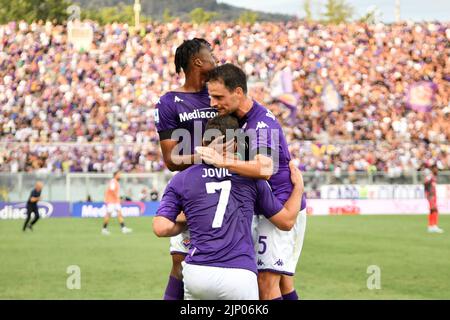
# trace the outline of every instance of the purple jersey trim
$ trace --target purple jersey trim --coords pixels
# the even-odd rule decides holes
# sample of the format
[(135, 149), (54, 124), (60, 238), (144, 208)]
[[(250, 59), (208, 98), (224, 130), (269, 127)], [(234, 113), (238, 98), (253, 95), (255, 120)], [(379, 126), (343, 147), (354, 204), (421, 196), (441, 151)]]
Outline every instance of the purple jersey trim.
[(294, 276), (294, 273), (292, 273), (284, 271), (276, 270), (268, 268), (266, 269), (259, 269), (258, 267), (258, 272), (270, 272), (278, 274), (286, 275), (290, 276)]

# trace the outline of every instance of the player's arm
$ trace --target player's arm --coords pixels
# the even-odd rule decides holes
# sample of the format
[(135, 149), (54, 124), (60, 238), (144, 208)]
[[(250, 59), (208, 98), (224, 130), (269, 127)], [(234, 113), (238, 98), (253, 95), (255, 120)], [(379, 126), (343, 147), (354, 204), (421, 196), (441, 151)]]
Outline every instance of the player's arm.
[(257, 179), (262, 179), (269, 180), (273, 173), (273, 161), (271, 158), (261, 154), (257, 154), (254, 158), (254, 160), (248, 161), (239, 160), (234, 157), (227, 157), (220, 154), (215, 150), (209, 147), (199, 147), (195, 149), (201, 155), (203, 160), (207, 163), (219, 168), (225, 168), (233, 172), (242, 176)]
[(249, 148), (251, 154), (257, 154), (249, 161), (240, 160), (230, 156), (224, 156), (220, 153), (210, 148), (200, 148), (198, 152), (202, 155), (202, 159), (207, 163), (215, 166), (225, 168), (235, 173), (248, 178), (261, 179), (269, 180), (274, 172), (274, 163), (271, 157), (274, 153), (274, 152), (270, 135), (267, 130), (259, 129), (261, 130), (255, 132), (250, 138), (251, 139)]
[(178, 189), (180, 181), (179, 174), (173, 177), (167, 186), (160, 203), (156, 216), (153, 220), (153, 230), (156, 236), (161, 237), (169, 237), (174, 236), (186, 230), (187, 226), (186, 220), (184, 218), (180, 213), (182, 210), (181, 196)]
[(193, 164), (200, 162), (200, 157), (195, 155), (177, 155), (174, 151), (174, 149), (178, 143), (177, 141), (170, 139), (161, 140), (160, 137), (160, 143), (164, 162), (167, 167), (170, 171), (181, 171), (187, 168)]
[(274, 195), (267, 184), (265, 185), (259, 185), (264, 187), (258, 189), (258, 206), (260, 211), (280, 230), (287, 231), (291, 230), (294, 225), (301, 207), (301, 200), (304, 189), (303, 179), (300, 170), (296, 167), (292, 161), (289, 164), (291, 175), (291, 180), (293, 185), (293, 189), (289, 198), (283, 206)]
[(186, 222), (176, 221), (175, 222), (163, 216), (156, 216), (153, 221), (153, 229), (156, 236), (161, 237), (170, 237), (175, 236), (181, 233), (187, 229), (187, 225)]
[(169, 100), (163, 96), (157, 104), (155, 111), (155, 122), (159, 136), (163, 159), (167, 168), (171, 171), (181, 171), (187, 168), (194, 163), (198, 163), (196, 160), (195, 155), (180, 155), (176, 148), (178, 144), (177, 139), (173, 139), (172, 136), (173, 132), (179, 127), (177, 108)]
[(250, 161), (246, 161), (234, 159), (230, 161), (231, 160), (224, 161), (224, 167), (229, 170), (233, 172), (242, 176), (252, 178), (269, 180), (273, 173), (273, 160), (269, 157), (259, 154), (257, 154), (254, 159)]
[[(169, 138), (168, 132), (160, 132), (160, 143), (164, 161), (166, 165), (170, 171), (181, 171), (187, 168), (193, 164), (201, 163), (201, 155), (197, 153), (193, 155), (179, 155), (176, 149), (178, 142)], [(215, 148), (221, 145), (221, 141), (224, 136), (219, 136), (212, 141), (209, 145), (210, 148)]]

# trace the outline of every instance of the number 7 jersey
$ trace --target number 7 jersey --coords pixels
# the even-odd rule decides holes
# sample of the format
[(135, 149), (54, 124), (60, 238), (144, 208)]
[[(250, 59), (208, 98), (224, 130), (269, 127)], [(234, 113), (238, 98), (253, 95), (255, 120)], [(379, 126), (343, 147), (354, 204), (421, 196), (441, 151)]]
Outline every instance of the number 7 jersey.
[(211, 266), (246, 269), (257, 273), (256, 261), (251, 231), (252, 218), (256, 209), (268, 219), (279, 212), (283, 207), (279, 200), (274, 196), (267, 181), (251, 179), (232, 174), (226, 169), (201, 164), (192, 166), (185, 170), (176, 174), (167, 185), (156, 216), (162, 216), (174, 222), (177, 216), (181, 211), (185, 213), (191, 236), (191, 250), (185, 259), (186, 263)]

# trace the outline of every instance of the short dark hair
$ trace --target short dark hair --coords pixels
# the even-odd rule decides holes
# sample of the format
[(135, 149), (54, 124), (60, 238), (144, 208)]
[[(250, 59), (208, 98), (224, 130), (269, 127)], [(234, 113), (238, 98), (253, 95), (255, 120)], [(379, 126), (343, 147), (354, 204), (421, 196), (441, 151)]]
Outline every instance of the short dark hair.
[(189, 66), (189, 62), (193, 55), (197, 54), (200, 50), (204, 47), (211, 49), (211, 46), (209, 42), (202, 38), (194, 38), (190, 40), (185, 40), (181, 45), (177, 47), (175, 54), (175, 63), (176, 73), (180, 73), (182, 68), (185, 73), (187, 71)]
[(216, 130), (220, 131), (221, 135), (223, 135), (227, 138), (226, 134), (228, 130), (239, 130), (240, 128), (238, 119), (232, 115), (218, 115), (208, 121), (205, 129), (204, 140), (203, 140), (206, 145), (209, 145), (216, 137), (212, 136), (208, 134), (208, 130)]
[(115, 177), (119, 172), (120, 174), (121, 170), (116, 170), (115, 172), (114, 170), (113, 177)]
[(236, 66), (230, 63), (225, 64), (217, 67), (210, 71), (209, 76), (209, 82), (215, 81), (219, 81), (223, 83), (226, 88), (230, 91), (234, 90), (239, 87), (242, 88), (243, 92), (247, 95), (247, 78), (243, 70)]

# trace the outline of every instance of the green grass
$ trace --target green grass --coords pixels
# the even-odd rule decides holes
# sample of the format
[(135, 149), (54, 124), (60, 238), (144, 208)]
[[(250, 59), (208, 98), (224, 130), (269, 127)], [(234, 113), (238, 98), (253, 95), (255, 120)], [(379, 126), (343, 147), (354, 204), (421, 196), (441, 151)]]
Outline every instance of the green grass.
[[(34, 233), (21, 231), (22, 221), (0, 221), (0, 299), (160, 299), (164, 291), (171, 263), (168, 251), (169, 239), (157, 239), (151, 231), (151, 218), (127, 218), (127, 225), (135, 230), (129, 235), (122, 235), (115, 220), (111, 225), (112, 236), (107, 237), (100, 234), (101, 220), (65, 218), (42, 220), (37, 223)], [(441, 234), (426, 234), (426, 216), (327, 216), (323, 217), (309, 217), (302, 255), (297, 268), (296, 287), (302, 299), (450, 299), (450, 216), (440, 216), (440, 226), (448, 232)], [(81, 290), (70, 290), (66, 288), (67, 269), (71, 264), (81, 267)], [(381, 268), (381, 290), (367, 290), (367, 268), (372, 264)]]

